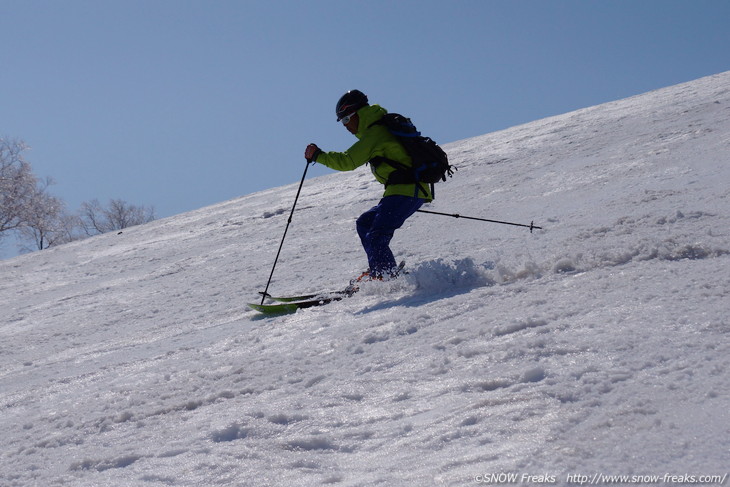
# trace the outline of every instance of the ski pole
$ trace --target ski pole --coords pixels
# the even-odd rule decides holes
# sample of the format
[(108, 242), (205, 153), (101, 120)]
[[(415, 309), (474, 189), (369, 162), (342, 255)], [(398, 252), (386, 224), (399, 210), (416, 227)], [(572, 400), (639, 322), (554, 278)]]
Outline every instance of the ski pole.
[(516, 226), (525, 227), (529, 228), (532, 234), (533, 229), (541, 229), (543, 227), (535, 226), (533, 221), (528, 225), (516, 223), (495, 220), (465, 216), (458, 214), (451, 214), (418, 209), (417, 212), (426, 213), (447, 216), (455, 218), (461, 218), (489, 222), (502, 224)]
[(262, 296), (261, 304), (263, 304), (268, 295), (268, 291), (274, 272), (277, 263), (283, 246), (284, 241), (288, 231), (296, 205), (298, 199), (306, 176), (309, 165), (313, 163), (312, 159), (308, 159), (300, 184), (297, 191), (296, 195), (285, 229), (283, 236), (281, 240), (267, 284), (265, 290), (261, 292)]

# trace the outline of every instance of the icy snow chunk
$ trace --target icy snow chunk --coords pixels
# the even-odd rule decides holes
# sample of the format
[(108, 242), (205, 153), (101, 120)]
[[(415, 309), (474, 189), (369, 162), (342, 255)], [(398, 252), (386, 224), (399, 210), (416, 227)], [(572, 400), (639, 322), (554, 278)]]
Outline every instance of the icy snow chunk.
[(541, 367), (537, 367), (526, 370), (523, 374), (522, 377), (522, 382), (527, 383), (539, 382), (543, 380), (546, 376), (546, 371)]
[(238, 423), (234, 423), (225, 428), (212, 432), (210, 438), (217, 443), (234, 441), (240, 439), (246, 438), (250, 433), (249, 429), (244, 427)]
[(308, 419), (306, 416), (296, 414), (290, 415), (282, 413), (278, 413), (270, 416), (267, 419), (269, 422), (280, 425), (288, 425)]
[(326, 438), (321, 436), (316, 436), (303, 439), (298, 439), (287, 442), (284, 446), (285, 449), (295, 451), (329, 450), (337, 450), (338, 448), (333, 442)]
[(265, 219), (271, 218), (275, 216), (281, 215), (287, 212), (287, 209), (283, 208), (279, 208), (273, 211), (265, 211), (261, 216)]
[(510, 324), (495, 327), (492, 332), (494, 336), (501, 336), (518, 332), (527, 329), (545, 326), (549, 323), (543, 319), (530, 318), (532, 319), (520, 320)]
[(559, 274), (562, 273), (570, 273), (574, 272), (578, 269), (572, 259), (568, 258), (561, 259), (554, 265), (553, 270), (554, 272)]
[(126, 455), (114, 459), (96, 460), (86, 459), (75, 463), (70, 466), (70, 470), (74, 471), (83, 470), (95, 470), (100, 472), (111, 469), (120, 468), (124, 468), (134, 463), (143, 457), (139, 455)]

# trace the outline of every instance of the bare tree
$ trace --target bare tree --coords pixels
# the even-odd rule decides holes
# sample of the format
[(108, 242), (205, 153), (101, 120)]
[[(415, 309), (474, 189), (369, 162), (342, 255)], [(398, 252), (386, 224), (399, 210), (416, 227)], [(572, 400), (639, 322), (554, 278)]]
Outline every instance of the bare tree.
[(32, 242), (32, 246), (22, 245), (21, 249), (26, 251), (39, 250), (80, 239), (77, 229), (81, 227), (78, 216), (68, 214), (65, 209), (65, 203), (57, 197), (50, 195), (47, 191), (47, 187), (53, 183), (50, 177), (36, 187), (36, 193), (27, 209), (24, 225), (18, 229), (18, 233), (25, 241)]
[(22, 154), (28, 147), (23, 141), (0, 138), (0, 240), (13, 230), (20, 238), (21, 249), (26, 251), (42, 249), (90, 236), (118, 230), (152, 221), (156, 218), (154, 208), (133, 205), (118, 199), (112, 199), (106, 207), (102, 205), (96, 199), (82, 205), (78, 215), (70, 215), (66, 211), (64, 202), (48, 192), (48, 188), (52, 183), (52, 179), (39, 180), (33, 173), (30, 163), (25, 161)]
[[(48, 187), (54, 182), (49, 178), (41, 180), (33, 173), (30, 163), (25, 160), (22, 153), (29, 148), (23, 141), (0, 138), (0, 239), (12, 230), (18, 235), (21, 250), (29, 250), (42, 249), (76, 239), (78, 224), (77, 217), (68, 215), (65, 211), (65, 206), (62, 200), (48, 193)], [(26, 243), (32, 241), (32, 246)]]
[(22, 152), (28, 148), (22, 141), (9, 140), (4, 138), (0, 138), (0, 239), (5, 232), (18, 229), (25, 224), (29, 207), (36, 194), (37, 186), (37, 179), (33, 173), (30, 164), (23, 159)]
[(80, 217), (81, 225), (86, 234), (90, 236), (120, 230), (132, 226), (147, 223), (155, 219), (154, 207), (145, 207), (133, 205), (118, 199), (112, 199), (107, 207), (102, 206), (97, 199), (82, 204), (80, 212)]

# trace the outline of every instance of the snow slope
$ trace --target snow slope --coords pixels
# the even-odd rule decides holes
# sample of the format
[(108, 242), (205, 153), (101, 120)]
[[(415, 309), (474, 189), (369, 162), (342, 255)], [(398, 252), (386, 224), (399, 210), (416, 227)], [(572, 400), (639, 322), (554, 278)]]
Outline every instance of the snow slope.
[[(730, 272), (729, 164), (730, 142), (730, 76), (729, 72), (444, 146), (459, 173), (438, 188), (433, 210), (544, 226), (543, 231), (423, 214), (415, 215), (393, 240), (398, 259), (406, 259), (411, 274), (395, 282), (370, 284), (351, 299), (285, 316), (263, 318), (245, 307), (265, 285), (296, 191), (296, 185), (273, 189), (139, 227), (0, 262), (0, 434), (0, 484), (4, 486), (351, 486), (470, 485), (515, 480), (520, 485), (567, 484), (586, 479), (609, 484), (608, 475), (626, 475), (625, 480), (669, 484), (717, 474), (722, 482), (730, 464)], [(306, 180), (271, 287), (275, 294), (341, 288), (366, 266), (354, 229), (354, 219), (378, 200), (381, 191), (366, 169)], [(304, 167), (291, 162), (278, 168), (300, 174)]]

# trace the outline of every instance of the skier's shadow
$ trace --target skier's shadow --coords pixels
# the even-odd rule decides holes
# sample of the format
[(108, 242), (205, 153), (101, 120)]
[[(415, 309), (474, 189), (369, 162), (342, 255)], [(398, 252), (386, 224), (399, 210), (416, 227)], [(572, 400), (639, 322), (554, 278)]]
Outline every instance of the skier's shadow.
[(467, 294), (473, 290), (483, 286), (465, 286), (452, 289), (448, 291), (441, 291), (437, 293), (419, 293), (419, 292), (396, 299), (382, 302), (362, 309), (353, 314), (360, 315), (395, 307), (401, 306), (411, 308), (418, 307), (433, 302), (454, 297), (463, 294)]

